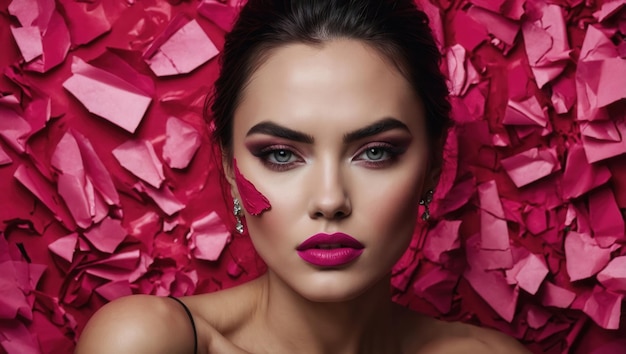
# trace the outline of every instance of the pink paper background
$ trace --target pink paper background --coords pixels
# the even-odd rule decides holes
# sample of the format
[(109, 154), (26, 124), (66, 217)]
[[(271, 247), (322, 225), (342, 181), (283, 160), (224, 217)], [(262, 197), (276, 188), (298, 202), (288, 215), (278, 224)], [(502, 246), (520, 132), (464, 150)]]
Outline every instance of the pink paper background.
[[(214, 1), (114, 0), (4, 0), (0, 2), (0, 286), (0, 353), (69, 353), (89, 316), (107, 301), (133, 293), (181, 296), (224, 289), (256, 277), (264, 268), (246, 236), (234, 233), (234, 220), (224, 200), (214, 153), (201, 115), (203, 100), (218, 72), (217, 54), (236, 11), (234, 5)], [(626, 9), (624, 1), (542, 0), (421, 0), (446, 56), (442, 68), (449, 75), (456, 126), (448, 138), (445, 168), (432, 205), (430, 225), (421, 224), (409, 250), (394, 269), (393, 285), (396, 301), (436, 317), (493, 327), (517, 337), (535, 353), (626, 353), (626, 317), (621, 310), (626, 289), (624, 214), (626, 207)]]

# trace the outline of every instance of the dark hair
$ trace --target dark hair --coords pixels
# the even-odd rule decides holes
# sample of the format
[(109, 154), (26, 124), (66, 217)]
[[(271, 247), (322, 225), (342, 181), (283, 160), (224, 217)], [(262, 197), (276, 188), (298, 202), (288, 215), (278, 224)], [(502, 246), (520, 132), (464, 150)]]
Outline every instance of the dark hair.
[(441, 157), (441, 146), (432, 146), (432, 142), (441, 142), (450, 123), (450, 104), (447, 99), (448, 91), (445, 79), (439, 68), (441, 56), (428, 24), (428, 17), (410, 0), (249, 0), (242, 9), (232, 31), (225, 36), (225, 43), (221, 58), (221, 72), (215, 83), (213, 96), (207, 100), (206, 108), (210, 107), (213, 118), (214, 129), (213, 133), (223, 152), (230, 156), (231, 152), (233, 117), (243, 91), (255, 69), (260, 65), (270, 50), (289, 43), (321, 44), (332, 39), (345, 38), (359, 40), (376, 49), (393, 62), (414, 88), (423, 101), (426, 114), (426, 125), (436, 161)]

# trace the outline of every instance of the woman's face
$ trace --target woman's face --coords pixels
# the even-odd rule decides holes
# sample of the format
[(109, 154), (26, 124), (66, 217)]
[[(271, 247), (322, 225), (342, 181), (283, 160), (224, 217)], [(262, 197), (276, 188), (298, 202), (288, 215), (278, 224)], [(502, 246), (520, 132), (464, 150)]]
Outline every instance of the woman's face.
[[(272, 208), (255, 217), (244, 210), (247, 228), (257, 251), (267, 264), (270, 272), (293, 290), (312, 301), (342, 301), (356, 297), (386, 276), (409, 244), (415, 225), (418, 204), (427, 170), (429, 152), (423, 107), (411, 86), (394, 65), (372, 48), (356, 40), (334, 40), (319, 46), (291, 44), (272, 50), (266, 60), (253, 74), (235, 113), (233, 131), (233, 154), (239, 170), (270, 202)], [(309, 262), (297, 249), (307, 238), (320, 233), (327, 234), (344, 233), (354, 238), (364, 247), (337, 265), (322, 265)], [(242, 198), (233, 181), (234, 195)], [(335, 248), (337, 244), (320, 246)]]

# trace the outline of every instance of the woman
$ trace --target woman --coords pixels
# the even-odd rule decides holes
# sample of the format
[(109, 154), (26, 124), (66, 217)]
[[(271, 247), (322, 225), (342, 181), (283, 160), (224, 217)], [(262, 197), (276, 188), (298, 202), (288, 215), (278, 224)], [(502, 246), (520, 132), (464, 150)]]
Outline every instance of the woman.
[(457, 323), (444, 323), (412, 312), (390, 301), (390, 272), (411, 241), (420, 200), (427, 197), (437, 181), (449, 111), (446, 83), (438, 68), (440, 56), (424, 16), (410, 0), (385, 1), (345, 0), (288, 1), (250, 0), (242, 10), (234, 29), (226, 36), (222, 69), (211, 105), (216, 138), (222, 150), (224, 171), (231, 188), (238, 232), (247, 230), (257, 251), (268, 267), (267, 273), (256, 280), (228, 290), (178, 299), (137, 295), (117, 300), (103, 307), (87, 324), (77, 348), (77, 353), (410, 353), (525, 352), (521, 344), (497, 332)]

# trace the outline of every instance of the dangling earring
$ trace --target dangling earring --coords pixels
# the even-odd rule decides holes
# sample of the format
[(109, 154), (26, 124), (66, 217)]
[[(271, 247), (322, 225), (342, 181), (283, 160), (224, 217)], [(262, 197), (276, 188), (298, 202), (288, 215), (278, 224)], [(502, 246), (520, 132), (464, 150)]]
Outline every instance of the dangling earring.
[(235, 217), (236, 221), (235, 229), (239, 234), (243, 234), (244, 230), (244, 227), (241, 218), (242, 212), (242, 208), (240, 202), (237, 198), (233, 198), (233, 213)]
[(428, 221), (430, 217), (430, 211), (429, 206), (433, 199), (434, 191), (435, 190), (431, 189), (427, 191), (425, 198), (421, 199), (419, 203), (421, 205), (423, 205), (425, 209), (421, 217), (423, 221)]

